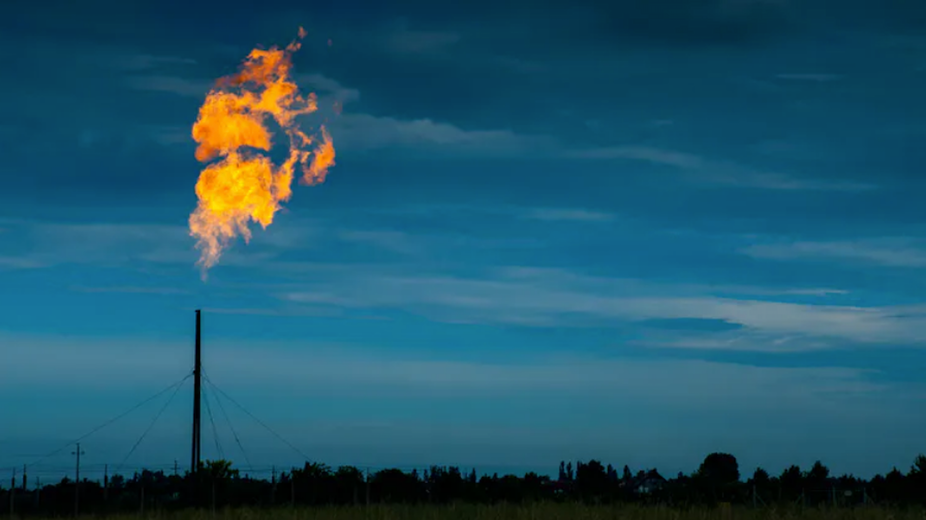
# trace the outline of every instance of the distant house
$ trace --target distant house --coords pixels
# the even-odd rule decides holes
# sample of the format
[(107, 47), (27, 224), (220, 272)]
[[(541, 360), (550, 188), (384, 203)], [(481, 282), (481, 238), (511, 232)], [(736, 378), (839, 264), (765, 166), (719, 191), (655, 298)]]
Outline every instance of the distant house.
[(559, 495), (567, 493), (573, 490), (574, 486), (574, 482), (566, 480), (548, 480), (544, 481), (542, 485), (552, 490), (554, 494)]
[(635, 493), (642, 494), (649, 494), (659, 490), (664, 486), (667, 481), (654, 469), (642, 475), (639, 475), (631, 481), (631, 488)]

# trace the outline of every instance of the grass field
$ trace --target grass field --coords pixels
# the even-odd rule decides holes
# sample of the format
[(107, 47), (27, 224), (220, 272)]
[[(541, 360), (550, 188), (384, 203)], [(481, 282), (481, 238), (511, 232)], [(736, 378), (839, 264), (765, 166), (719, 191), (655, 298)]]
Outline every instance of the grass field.
[(327, 520), (591, 520), (607, 519), (624, 520), (704, 520), (708, 519), (729, 520), (828, 520), (842, 519), (865, 520), (926, 520), (926, 511), (920, 508), (892, 509), (873, 507), (850, 509), (779, 509), (773, 508), (751, 509), (734, 507), (730, 508), (680, 510), (671, 508), (622, 505), (614, 506), (589, 506), (578, 504), (540, 504), (519, 506), (511, 505), (479, 506), (466, 504), (449, 506), (395, 506), (305, 508), (268, 510), (249, 510), (243, 509), (219, 511), (192, 511), (173, 513), (148, 512), (144, 514), (109, 516), (106, 520), (138, 520), (142, 518), (181, 520)]

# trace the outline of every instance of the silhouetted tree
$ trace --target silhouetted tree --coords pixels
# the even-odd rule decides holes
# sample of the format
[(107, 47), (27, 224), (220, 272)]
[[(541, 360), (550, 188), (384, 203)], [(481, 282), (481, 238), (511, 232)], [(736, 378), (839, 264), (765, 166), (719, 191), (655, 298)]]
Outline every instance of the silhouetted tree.
[(831, 500), (832, 487), (829, 481), (829, 469), (818, 460), (813, 465), (809, 471), (804, 475), (804, 492), (808, 495), (807, 497), (812, 504), (817, 504), (827, 502)]
[(714, 485), (726, 485), (739, 481), (739, 472), (737, 460), (733, 455), (725, 453), (711, 453), (704, 459), (697, 472), (698, 477), (702, 478)]
[(607, 493), (608, 485), (608, 477), (604, 467), (598, 460), (593, 460), (586, 463), (579, 463), (576, 475), (576, 489), (580, 497), (585, 500), (602, 500)]
[(784, 470), (779, 479), (780, 482), (781, 498), (792, 501), (803, 495), (803, 476), (799, 466), (792, 465)]
[(732, 499), (736, 491), (733, 486), (739, 481), (738, 462), (733, 455), (726, 453), (719, 453), (715, 452), (706, 456), (695, 475), (697, 483), (702, 489), (702, 493), (713, 500), (721, 500), (728, 501)]
[(926, 455), (920, 454), (914, 460), (913, 464), (906, 477), (906, 485), (912, 502), (922, 504), (926, 504)]
[[(521, 477), (513, 475), (477, 475), (476, 469), (462, 473), (458, 467), (433, 466), (422, 472), (386, 469), (367, 476), (357, 467), (343, 466), (334, 471), (324, 464), (310, 463), (281, 474), (275, 485), (267, 480), (244, 476), (227, 460), (204, 461), (197, 472), (168, 476), (162, 471), (140, 470), (129, 478), (119, 474), (110, 477), (106, 490), (100, 483), (85, 480), (81, 484), (81, 511), (88, 515), (138, 511), (143, 503), (146, 510), (166, 512), (193, 505), (209, 506), (214, 492), (216, 507), (257, 507), (294, 501), (296, 505), (365, 503), (368, 490), (371, 503), (448, 503), (458, 501), (491, 503), (560, 500), (581, 500), (594, 503), (618, 500), (675, 505), (706, 505), (719, 500), (749, 504), (749, 490), (756, 489), (765, 504), (789, 506), (803, 500), (808, 506), (835, 503), (844, 506), (861, 504), (863, 492), (880, 504), (912, 505), (926, 503), (926, 456), (917, 455), (906, 474), (896, 469), (867, 481), (846, 474), (835, 479), (824, 464), (818, 461), (805, 473), (796, 464), (784, 470), (779, 477), (773, 478), (761, 468), (757, 468), (745, 484), (739, 482), (739, 467), (731, 454), (711, 453), (690, 477), (681, 473), (667, 482), (655, 469), (639, 470), (635, 477), (628, 466), (624, 466), (620, 479), (615, 468), (596, 460), (560, 463), (560, 479), (554, 480), (530, 472)], [(16, 509), (24, 518), (61, 517), (73, 514), (74, 481), (64, 477), (60, 482), (34, 490), (18, 491), (15, 500)], [(0, 504), (9, 504), (9, 493), (0, 487)]]
[(758, 486), (767, 486), (770, 482), (770, 477), (768, 473), (763, 469), (759, 466), (754, 472), (752, 479), (753, 483)]

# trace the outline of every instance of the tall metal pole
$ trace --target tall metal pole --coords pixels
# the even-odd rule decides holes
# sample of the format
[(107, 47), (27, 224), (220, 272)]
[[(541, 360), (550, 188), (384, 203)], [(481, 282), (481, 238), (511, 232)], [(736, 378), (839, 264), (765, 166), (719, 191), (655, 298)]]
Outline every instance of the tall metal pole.
[(74, 514), (76, 518), (79, 514), (79, 497), (80, 475), (80, 455), (85, 453), (80, 450), (80, 445), (79, 441), (76, 445), (76, 450), (72, 454), (76, 455), (75, 480), (74, 505)]
[(200, 460), (201, 451), (200, 437), (200, 425), (201, 411), (200, 407), (201, 385), (201, 311), (196, 309), (195, 314), (196, 318), (195, 325), (195, 350), (194, 379), (193, 423), (192, 440), (191, 467), (191, 475), (197, 472)]

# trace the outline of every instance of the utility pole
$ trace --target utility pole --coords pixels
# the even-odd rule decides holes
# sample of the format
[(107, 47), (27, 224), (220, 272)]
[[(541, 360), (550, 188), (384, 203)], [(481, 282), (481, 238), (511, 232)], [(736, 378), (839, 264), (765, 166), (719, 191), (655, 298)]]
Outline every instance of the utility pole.
[(75, 450), (72, 454), (76, 455), (75, 478), (74, 503), (74, 513), (76, 518), (79, 514), (79, 497), (80, 475), (80, 456), (85, 453), (81, 451), (80, 447), (80, 443), (78, 442)]
[(198, 308), (195, 312), (195, 340), (194, 381), (193, 411), (192, 434), (191, 474), (195, 475), (197, 473), (200, 460), (201, 450), (201, 433), (200, 426), (201, 410), (200, 408), (201, 400), (201, 312)]
[(174, 477), (178, 475), (178, 462), (175, 458), (174, 460), (173, 473)]
[(27, 465), (24, 464), (23, 467), (22, 487), (22, 491), (25, 493), (27, 490)]

